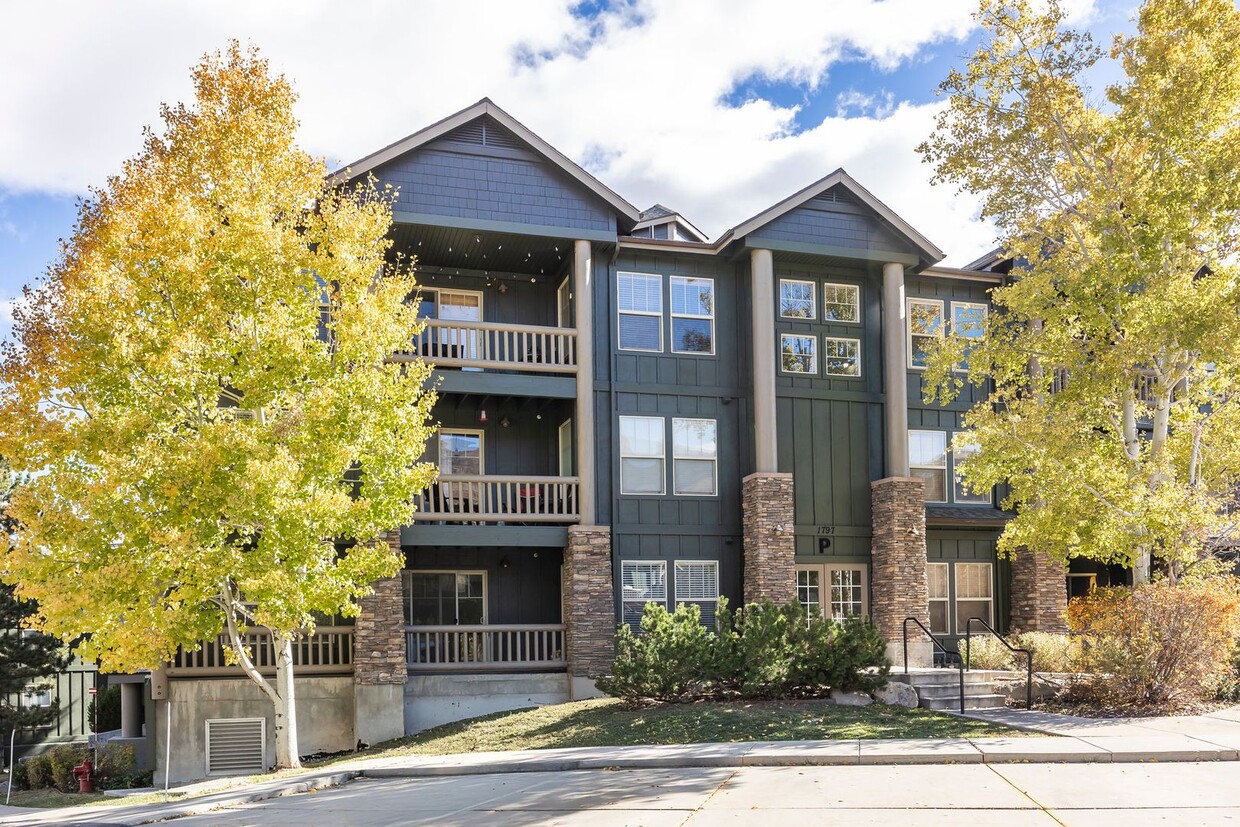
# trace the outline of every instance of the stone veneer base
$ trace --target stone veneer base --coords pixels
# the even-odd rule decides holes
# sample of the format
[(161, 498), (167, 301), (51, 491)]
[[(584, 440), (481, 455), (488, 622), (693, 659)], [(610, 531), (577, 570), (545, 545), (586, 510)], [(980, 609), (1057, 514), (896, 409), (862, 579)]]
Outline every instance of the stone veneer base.
[(1067, 601), (1066, 573), (1063, 565), (1054, 561), (1047, 552), (1022, 547), (1011, 559), (1011, 629), (1015, 632), (1026, 632), (1033, 631), (1062, 633), (1067, 631), (1066, 619)]
[[(872, 566), (873, 619), (879, 632), (888, 643), (888, 651), (895, 666), (903, 666), (903, 629), (905, 617), (915, 617), (929, 628), (924, 487), (922, 479), (910, 477), (891, 477), (871, 482), (873, 519)], [(929, 643), (922, 632), (909, 623), (909, 666), (929, 665), (926, 654), (930, 646), (915, 647), (914, 640)]]
[(615, 614), (615, 595), (613, 586), (611, 538), (610, 526), (569, 526), (562, 576), (562, 600), (564, 608), (565, 639), (570, 685), (574, 676), (592, 678), (609, 673), (614, 658)]
[(793, 478), (791, 474), (758, 472), (745, 477), (742, 483), (743, 539), (743, 601), (747, 604), (769, 599), (781, 605), (796, 598)]

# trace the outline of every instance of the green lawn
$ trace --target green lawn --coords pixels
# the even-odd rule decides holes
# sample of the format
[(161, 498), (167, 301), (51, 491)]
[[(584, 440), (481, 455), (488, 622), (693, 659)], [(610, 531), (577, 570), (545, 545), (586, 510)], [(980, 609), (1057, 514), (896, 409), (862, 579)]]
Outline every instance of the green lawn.
[(493, 715), (450, 724), (380, 745), (364, 755), (432, 755), (501, 750), (776, 740), (977, 737), (1025, 734), (1007, 728), (929, 711), (876, 704), (862, 708), (827, 705), (819, 701), (745, 701), (663, 705), (638, 709), (626, 709), (619, 700), (607, 698), (554, 705)]

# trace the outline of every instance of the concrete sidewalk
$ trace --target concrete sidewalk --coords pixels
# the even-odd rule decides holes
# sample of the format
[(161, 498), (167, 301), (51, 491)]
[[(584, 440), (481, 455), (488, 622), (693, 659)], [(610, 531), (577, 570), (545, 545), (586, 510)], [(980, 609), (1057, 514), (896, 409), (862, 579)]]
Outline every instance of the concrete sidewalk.
[(1240, 706), (1205, 715), (1146, 719), (1090, 719), (1035, 711), (986, 709), (967, 716), (1049, 736), (957, 739), (876, 739), (581, 748), (360, 759), (242, 787), (219, 789), (227, 780), (179, 788), (173, 792), (200, 792), (199, 797), (162, 804), (134, 806), (123, 805), (41, 810), (0, 807), (0, 825), (137, 825), (208, 812), (224, 807), (340, 785), (356, 778), (407, 778), (614, 769), (961, 764), (1175, 762), (1234, 761), (1240, 757)]

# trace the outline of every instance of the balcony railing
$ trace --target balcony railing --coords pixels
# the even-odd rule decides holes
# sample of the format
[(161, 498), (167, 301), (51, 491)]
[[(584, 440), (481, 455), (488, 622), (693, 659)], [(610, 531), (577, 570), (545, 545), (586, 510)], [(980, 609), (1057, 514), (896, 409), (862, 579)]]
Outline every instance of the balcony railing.
[[(347, 674), (353, 672), (353, 626), (318, 626), (314, 634), (293, 641), (294, 675)], [(180, 647), (166, 670), (169, 677), (210, 676), (221, 677), (245, 675), (240, 666), (228, 663), (226, 657), (226, 634), (203, 640), (195, 651)], [(270, 643), (270, 636), (266, 631), (252, 630), (242, 637), (256, 667), (264, 674), (275, 675), (274, 652)]]
[(413, 343), (413, 349), (396, 353), (396, 359), (420, 356), (439, 367), (463, 367), (553, 373), (577, 373), (577, 330), (570, 328), (434, 319), (425, 319), (426, 327)]
[(419, 522), (436, 521), (441, 522), (574, 523), (579, 521), (577, 477), (550, 477), (479, 475), (440, 476), (437, 483), (424, 490), (416, 499), (417, 510), (413, 519)]
[(408, 669), (415, 672), (456, 671), (493, 672), (526, 671), (537, 670), (556, 671), (565, 669), (564, 640), (564, 626), (559, 624), (405, 626)]

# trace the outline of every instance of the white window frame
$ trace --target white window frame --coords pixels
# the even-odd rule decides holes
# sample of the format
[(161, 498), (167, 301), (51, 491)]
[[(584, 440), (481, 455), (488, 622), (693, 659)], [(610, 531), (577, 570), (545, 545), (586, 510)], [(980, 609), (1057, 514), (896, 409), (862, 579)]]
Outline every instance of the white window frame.
[[(820, 563), (811, 565), (797, 565), (794, 572), (796, 593), (796, 599), (805, 609), (808, 614), (814, 606), (822, 613), (822, 606), (824, 567)], [(818, 596), (816, 601), (810, 602), (802, 595), (802, 589), (818, 588)], [(802, 574), (818, 576), (818, 582), (815, 586), (807, 581), (811, 578), (806, 578), (807, 582), (802, 586), (801, 579)]]
[[(948, 432), (936, 429), (910, 428), (907, 435), (907, 447), (910, 464), (910, 476), (915, 469), (942, 471), (944, 499), (930, 500), (927, 493), (926, 503), (945, 503), (950, 502), (952, 490), (952, 483), (949, 472), (950, 462), (948, 458), (950, 451), (950, 441)], [(914, 434), (936, 434), (942, 437), (944, 446), (943, 453), (943, 465), (914, 465), (912, 461), (912, 443)]]
[[(802, 597), (802, 589), (815, 588), (809, 585), (801, 586), (801, 573), (818, 575), (818, 598), (817, 607), (822, 616), (838, 621), (844, 620), (848, 615), (834, 612), (833, 587), (833, 574), (846, 572), (860, 575), (861, 611), (859, 617), (866, 618), (870, 617), (869, 584), (869, 567), (862, 563), (851, 563), (834, 562), (830, 563), (799, 564), (795, 566), (796, 588), (796, 599), (808, 609), (810, 605)], [(855, 588), (851, 584), (841, 588)]]
[[(818, 336), (812, 334), (790, 333), (780, 333), (780, 346), (778, 356), (778, 368), (781, 373), (793, 376), (816, 376), (820, 375), (819, 366)], [(811, 355), (812, 365), (812, 370), (805, 371), (789, 370), (785, 367), (784, 358), (784, 344), (786, 340), (792, 338), (807, 339), (813, 342), (814, 348)], [(795, 354), (799, 359), (801, 355)]]
[(442, 467), (443, 453), (443, 437), (451, 435), (476, 436), (479, 442), (479, 475), (486, 473), (485, 448), (486, 440), (484, 431), (480, 429), (473, 429), (449, 427), (439, 429), (435, 436), (436, 442), (436, 456), (435, 461), (436, 467)]
[[(634, 632), (640, 631), (640, 619), (646, 604), (650, 602), (659, 603), (666, 608), (668, 595), (667, 561), (662, 560), (629, 559), (620, 561), (621, 607), (621, 623), (627, 623)], [(639, 598), (630, 598), (625, 593), (626, 571), (643, 567), (648, 567), (654, 570), (661, 570), (662, 595), (645, 595)], [(625, 608), (631, 604), (640, 604), (635, 619), (631, 621), (626, 619), (628, 613)]]
[[(832, 324), (846, 324), (857, 325), (861, 324), (861, 315), (860, 286), (855, 284), (830, 282), (823, 282), (823, 321)], [(851, 291), (853, 312), (856, 318), (852, 320), (828, 318), (827, 307), (827, 301), (828, 291), (834, 288), (838, 288)], [(836, 300), (830, 303), (833, 307), (844, 305)]]
[[(455, 576), (466, 575), (481, 575), (482, 589), (482, 625), (489, 624), (489, 581), (488, 572), (483, 569), (461, 569), (437, 568), (435, 569), (405, 569), (401, 571), (404, 608), (406, 613), (405, 619), (411, 623), (413, 619), (413, 598), (411, 586), (412, 576), (417, 575), (435, 575), (450, 574)], [(457, 616), (459, 617), (459, 592), (454, 595)]]
[[(861, 341), (856, 338), (823, 336), (822, 359), (823, 372), (825, 376), (852, 379), (859, 379), (863, 377), (862, 366), (862, 358)], [(852, 344), (856, 350), (856, 374), (831, 372), (828, 350), (828, 346), (830, 342)]]
[[(956, 467), (959, 453), (966, 454), (960, 459), (965, 459), (969, 456), (977, 453), (979, 449), (975, 442), (970, 439), (968, 431), (957, 431), (952, 434), (950, 455), (952, 484), (951, 496), (954, 502), (962, 504), (973, 505), (992, 504), (992, 493), (989, 489), (984, 495), (972, 494), (962, 494), (962, 487), (960, 477)], [(968, 450), (960, 450), (967, 445), (973, 446)], [(963, 436), (963, 441), (959, 441)]]
[[(787, 278), (779, 278), (779, 294), (778, 299), (779, 303), (778, 318), (796, 321), (813, 321), (817, 319), (817, 281)], [(784, 313), (784, 304), (783, 287), (787, 284), (806, 285), (810, 286), (809, 307), (809, 316), (800, 316), (788, 315)], [(802, 298), (795, 301), (804, 301)]]
[[(958, 337), (956, 313), (957, 309), (980, 309), (982, 313), (983, 332), (988, 318), (988, 307), (985, 303), (961, 301), (953, 301), (950, 303), (951, 315), (951, 325), (952, 333)], [(961, 363), (953, 366), (953, 372), (963, 373), (967, 372), (967, 367), (965, 363)], [(962, 337), (960, 338), (977, 338), (975, 337)]]
[[(709, 622), (704, 624), (712, 628), (717, 628), (717, 620), (719, 597), (719, 564), (717, 560), (682, 559), (674, 561), (673, 567), (674, 575), (674, 593), (676, 606), (694, 604), (701, 606), (708, 603), (712, 605)], [(693, 567), (698, 567), (710, 569), (710, 576), (713, 581), (713, 597), (691, 595), (689, 587), (691, 580), (688, 571)]]
[[(664, 327), (663, 314), (664, 298), (663, 279), (662, 275), (629, 271), (618, 271), (616, 280), (617, 288), (616, 294), (617, 322), (617, 350), (636, 352), (663, 353), (663, 331)], [(620, 295), (620, 282), (623, 277), (633, 277), (657, 280), (659, 301), (659, 311), (633, 310), (625, 310), (621, 308)], [(621, 322), (624, 315), (653, 317), (658, 319), (658, 348), (645, 348), (625, 347), (622, 343)]]
[[(719, 493), (718, 476), (718, 423), (716, 419), (683, 417), (672, 417), (672, 459), (673, 493), (676, 496), (703, 497), (717, 497)], [(713, 457), (685, 456), (678, 456), (676, 450), (676, 433), (677, 425), (683, 423), (710, 423), (714, 430), (715, 438), (715, 452)], [(709, 494), (693, 492), (680, 492), (677, 470), (678, 461), (710, 462), (712, 467), (712, 490)]]
[[(915, 338), (934, 339), (942, 339), (944, 335), (944, 330), (946, 323), (944, 300), (913, 297), (906, 297), (906, 352), (909, 370), (925, 370), (925, 366), (914, 365), (914, 355), (916, 351), (914, 344)], [(912, 328), (913, 316), (912, 310), (915, 305), (932, 306), (937, 308), (939, 322), (936, 334), (914, 333)]]
[[(984, 561), (955, 561), (952, 566), (952, 610), (953, 620), (956, 624), (956, 634), (961, 635), (965, 634), (965, 630), (960, 622), (960, 606), (962, 602), (969, 602), (974, 603), (983, 602), (987, 603), (987, 615), (982, 619), (994, 626), (994, 567), (992, 563)], [(977, 567), (986, 568), (985, 580), (987, 595), (982, 597), (968, 595), (962, 596), (960, 587), (961, 579), (960, 571), (962, 567)]]
[[(669, 297), (668, 306), (670, 331), (670, 352), (678, 354), (694, 356), (712, 356), (716, 354), (715, 319), (715, 303), (716, 299), (715, 280), (711, 278), (694, 276), (673, 275), (668, 278), (669, 290)], [(670, 293), (673, 285), (678, 282), (706, 282), (710, 284), (711, 306), (711, 311), (708, 315), (688, 313), (678, 313), (673, 310)], [(709, 351), (694, 351), (678, 349), (675, 331), (675, 322), (677, 318), (709, 322), (710, 347)]]
[[(927, 562), (927, 588), (928, 602), (932, 604), (937, 602), (944, 604), (943, 614), (946, 624), (946, 628), (936, 630), (933, 625), (933, 612), (929, 614), (931, 631), (935, 634), (951, 635), (952, 630), (953, 618), (952, 588), (951, 579), (952, 575), (950, 563), (944, 562)], [(936, 569), (942, 572), (942, 580), (946, 593), (936, 598), (931, 593), (930, 584), (932, 580), (929, 575), (931, 569)]]
[[(663, 434), (662, 445), (662, 452), (658, 454), (624, 454), (623, 440), (618, 438), (618, 443), (620, 462), (620, 492), (625, 495), (644, 496), (661, 496), (666, 494), (667, 460), (667, 448), (666, 421), (664, 417), (635, 415), (619, 415), (621, 429), (625, 420), (644, 420), (657, 421), (660, 427), (659, 432)], [(660, 476), (660, 490), (656, 492), (642, 491), (635, 492), (627, 490), (625, 485), (624, 462), (625, 458), (650, 459), (659, 459), (662, 464), (662, 472)]]

